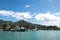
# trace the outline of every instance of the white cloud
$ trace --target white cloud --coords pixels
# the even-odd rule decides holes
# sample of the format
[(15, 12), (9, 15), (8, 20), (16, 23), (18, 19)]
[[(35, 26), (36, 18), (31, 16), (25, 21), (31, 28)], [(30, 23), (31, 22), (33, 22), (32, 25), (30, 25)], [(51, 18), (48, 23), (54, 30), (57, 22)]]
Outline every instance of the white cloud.
[(60, 12), (55, 13), (51, 13), (47, 12), (48, 13), (43, 13), (35, 14), (37, 13), (33, 14), (30, 14), (30, 12), (17, 12), (4, 10), (0, 10), (0, 15), (6, 16), (9, 17), (13, 17), (17, 19), (17, 20), (26, 19), (30, 19), (34, 21), (33, 19), (38, 20), (35, 22), (40, 21), (39, 24), (46, 25), (51, 25), (54, 26), (52, 25), (60, 26)]
[(31, 17), (30, 12), (16, 12), (12, 11), (0, 10), (0, 15), (8, 16), (16, 18), (18, 20), (25, 19), (32, 18), (32, 15)]
[(8, 16), (11, 15), (11, 16), (14, 15), (14, 12), (12, 11), (0, 10), (0, 15)]
[[(48, 25), (55, 25), (60, 26), (59, 22), (60, 24), (60, 16), (55, 15), (55, 13), (52, 14), (48, 12), (46, 13), (40, 13), (35, 16), (35, 19), (39, 21), (41, 21), (43, 22), (39, 24)], [(56, 14), (57, 14), (57, 13), (56, 12)]]
[(31, 6), (29, 5), (24, 6), (27, 7), (27, 8)]
[(18, 12), (20, 13), (17, 12), (13, 17), (14, 17), (19, 20), (22, 19), (27, 19), (32, 18), (32, 17), (29, 12), (20, 12), (22, 13)]

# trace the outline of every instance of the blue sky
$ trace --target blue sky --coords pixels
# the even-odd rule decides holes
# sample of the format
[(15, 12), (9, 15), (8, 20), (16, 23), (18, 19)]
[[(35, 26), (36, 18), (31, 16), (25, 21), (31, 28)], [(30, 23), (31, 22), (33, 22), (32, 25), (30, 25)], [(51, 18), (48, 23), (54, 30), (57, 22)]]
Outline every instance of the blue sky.
[(8, 21), (14, 21), (14, 22), (19, 20), (23, 20), (22, 19), (33, 23), (45, 25), (55, 25), (60, 26), (59, 22), (60, 23), (59, 19), (60, 21), (60, 0), (0, 0), (0, 19)]
[[(50, 0), (52, 1), (48, 0), (0, 0), (0, 10), (12, 10), (13, 11), (24, 12), (22, 11), (27, 12), (25, 11), (32, 12), (36, 12), (34, 13), (39, 12), (48, 12), (46, 11), (55, 12), (59, 12), (60, 11), (59, 7), (60, 9), (60, 0)], [(30, 6), (29, 8), (24, 7), (27, 5), (31, 5)]]

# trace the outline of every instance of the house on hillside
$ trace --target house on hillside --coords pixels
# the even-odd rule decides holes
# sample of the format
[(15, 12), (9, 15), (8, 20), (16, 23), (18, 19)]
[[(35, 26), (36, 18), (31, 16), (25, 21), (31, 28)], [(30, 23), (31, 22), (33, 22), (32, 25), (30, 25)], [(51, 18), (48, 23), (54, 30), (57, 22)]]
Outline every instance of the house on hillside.
[(20, 26), (17, 24), (14, 29), (15, 30), (20, 30)]
[(32, 31), (35, 31), (39, 29), (35, 26), (33, 30), (32, 28)]
[(21, 26), (20, 29), (20, 31), (28, 31), (26, 30), (28, 29), (23, 26)]
[(6, 31), (10, 30), (10, 25), (8, 23), (3, 25), (3, 30), (7, 30)]
[(26, 28), (23, 26), (20, 27), (20, 25), (16, 25), (14, 29), (14, 31), (26, 31)]

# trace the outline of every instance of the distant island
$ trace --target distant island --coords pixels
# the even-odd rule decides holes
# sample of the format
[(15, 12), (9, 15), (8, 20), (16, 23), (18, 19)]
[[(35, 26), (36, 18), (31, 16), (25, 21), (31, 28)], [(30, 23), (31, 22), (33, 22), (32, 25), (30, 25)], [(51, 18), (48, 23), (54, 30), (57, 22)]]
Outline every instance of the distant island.
[(18, 22), (6, 21), (0, 20), (0, 30), (9, 31), (26, 31), (35, 30), (39, 31), (37, 30), (60, 30), (60, 27), (54, 26), (47, 26), (43, 25), (35, 24), (28, 22), (27, 22), (23, 20), (17, 21)]

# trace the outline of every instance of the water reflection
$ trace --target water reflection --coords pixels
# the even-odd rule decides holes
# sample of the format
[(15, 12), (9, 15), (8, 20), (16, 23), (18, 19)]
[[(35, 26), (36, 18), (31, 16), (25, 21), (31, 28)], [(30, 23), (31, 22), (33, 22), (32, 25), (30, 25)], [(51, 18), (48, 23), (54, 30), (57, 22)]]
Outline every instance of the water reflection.
[(44, 30), (46, 31), (42, 30), (39, 30), (41, 31), (35, 31), (23, 32), (12, 32), (4, 31), (0, 31), (0, 40), (60, 40), (60, 31), (50, 31)]

